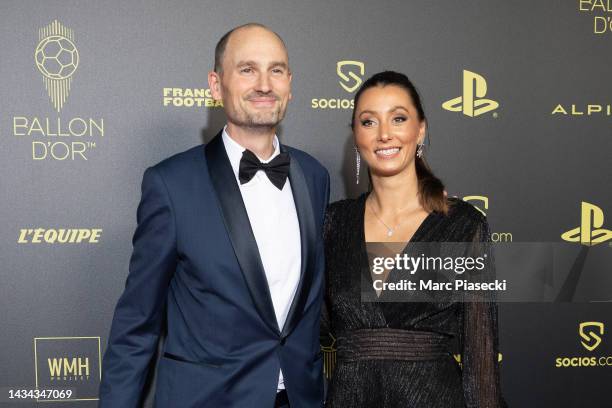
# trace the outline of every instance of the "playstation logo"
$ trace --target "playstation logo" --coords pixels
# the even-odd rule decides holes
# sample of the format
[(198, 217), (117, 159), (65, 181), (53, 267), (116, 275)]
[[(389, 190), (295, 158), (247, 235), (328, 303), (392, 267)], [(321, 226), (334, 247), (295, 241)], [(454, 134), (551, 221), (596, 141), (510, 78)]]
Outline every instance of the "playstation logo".
[(581, 225), (562, 234), (561, 238), (566, 241), (571, 242), (579, 242), (584, 245), (590, 246), (602, 243), (612, 239), (612, 231), (607, 229), (601, 228), (604, 220), (604, 215), (602, 209), (592, 204), (585, 202), (581, 202)]
[(454, 98), (443, 103), (442, 107), (446, 110), (454, 112), (462, 112), (465, 116), (474, 117), (499, 108), (499, 103), (490, 99), (483, 99), (487, 91), (487, 85), (486, 80), (482, 76), (467, 70), (463, 70), (463, 92), (462, 96)]

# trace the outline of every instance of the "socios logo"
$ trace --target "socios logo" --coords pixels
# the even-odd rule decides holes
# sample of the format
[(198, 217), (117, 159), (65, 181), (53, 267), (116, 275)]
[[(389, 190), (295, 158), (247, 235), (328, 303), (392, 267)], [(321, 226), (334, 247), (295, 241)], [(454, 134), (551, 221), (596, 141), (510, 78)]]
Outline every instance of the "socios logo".
[(454, 112), (461, 112), (465, 115), (471, 117), (479, 116), (483, 114), (494, 110), (499, 107), (499, 103), (493, 100), (484, 98), (487, 92), (487, 81), (480, 75), (467, 70), (463, 70), (463, 90), (462, 95), (442, 103), (442, 107), (446, 110)]
[[(365, 72), (365, 65), (363, 62), (354, 60), (344, 60), (336, 62), (336, 73), (340, 79), (339, 84), (344, 91), (351, 93), (357, 90), (362, 83)], [(344, 96), (312, 98), (311, 105), (311, 109), (353, 109), (354, 105), (354, 98)]]
[[(473, 195), (469, 195), (462, 198), (465, 201), (470, 203), (477, 210), (485, 216), (487, 216), (486, 212), (489, 208), (489, 199), (487, 196)], [(496, 232), (491, 232), (491, 240), (494, 242), (513, 242), (513, 234), (510, 232)]]
[(64, 26), (56, 20), (39, 30), (39, 42), (35, 51), (35, 62), (38, 69), (43, 76), (44, 83), (52, 103), (58, 113), (59, 113), (67, 99), (71, 84), (72, 77), (78, 67), (79, 61), (79, 54), (74, 42), (74, 35), (73, 30)]
[[(612, 368), (612, 355), (575, 355), (573, 356), (560, 356), (555, 359), (555, 368), (580, 368), (603, 367)], [(594, 351), (602, 342), (602, 337), (604, 334), (604, 322), (587, 321), (579, 323), (578, 332), (581, 340), (580, 343), (588, 352)]]
[(583, 347), (589, 351), (592, 351), (600, 345), (602, 341), (601, 337), (604, 333), (604, 323), (600, 322), (583, 322), (579, 324), (579, 334), (582, 339), (581, 343)]
[[(463, 200), (469, 202), (473, 205), (475, 209), (482, 213), (485, 217), (486, 215), (485, 209), (486, 210), (488, 210), (489, 201), (488, 197), (484, 196), (481, 196), (473, 195), (471, 196), (467, 196), (463, 197)], [(476, 206), (476, 202), (480, 202), (483, 206), (482, 210), (477, 204)]]
[(581, 225), (566, 232), (561, 235), (562, 239), (569, 242), (579, 242), (584, 245), (594, 245), (602, 243), (612, 239), (612, 231), (601, 227), (603, 226), (604, 216), (602, 209), (588, 202), (581, 202)]
[[(357, 61), (352, 61), (347, 60), (343, 61), (337, 61), (337, 73), (341, 80), (339, 83), (343, 89), (350, 93), (354, 92), (362, 83), (362, 78), (365, 73), (365, 66), (363, 62)], [(357, 75), (353, 69), (357, 70), (358, 74)]]

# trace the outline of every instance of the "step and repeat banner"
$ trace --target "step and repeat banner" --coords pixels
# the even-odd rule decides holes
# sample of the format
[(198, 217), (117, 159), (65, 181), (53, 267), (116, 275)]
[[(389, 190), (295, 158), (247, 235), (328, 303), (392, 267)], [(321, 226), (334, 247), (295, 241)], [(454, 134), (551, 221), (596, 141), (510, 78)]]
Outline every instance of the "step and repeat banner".
[[(590, 263), (609, 255), (612, 248), (612, 153), (612, 2), (603, 0), (497, 1), (269, 1), (5, 1), (0, 2), (0, 305), (0, 406), (24, 407), (48, 401), (58, 407), (95, 407), (112, 313), (126, 281), (143, 171), (163, 158), (209, 140), (224, 124), (223, 111), (207, 89), (207, 72), (212, 68), (215, 43), (228, 29), (247, 22), (261, 22), (279, 33), (287, 44), (293, 75), (293, 98), (278, 134), (283, 142), (311, 153), (330, 170), (333, 200), (359, 195), (368, 183), (355, 184), (355, 160), (349, 123), (355, 90), (370, 75), (389, 68), (407, 74), (421, 92), (430, 127), (425, 156), (450, 193), (469, 202), (488, 216), (495, 243), (544, 242), (564, 244), (572, 289), (562, 302), (500, 303), (500, 354), (504, 395), (511, 407), (611, 407), (608, 386), (612, 380), (612, 303), (612, 265), (605, 263), (598, 282), (587, 284)], [(69, 388), (73, 393), (23, 398), (18, 389)], [(579, 296), (589, 290), (597, 296)]]

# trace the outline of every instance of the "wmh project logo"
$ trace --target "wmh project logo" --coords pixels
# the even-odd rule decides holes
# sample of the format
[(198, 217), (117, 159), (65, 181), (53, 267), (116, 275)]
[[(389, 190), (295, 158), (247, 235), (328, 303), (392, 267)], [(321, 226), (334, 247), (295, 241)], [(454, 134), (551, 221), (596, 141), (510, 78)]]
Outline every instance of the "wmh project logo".
[(469, 117), (476, 117), (488, 112), (493, 111), (499, 107), (499, 103), (491, 99), (485, 99), (487, 91), (487, 82), (483, 76), (467, 70), (463, 70), (463, 78), (462, 95), (447, 101), (442, 104), (442, 108), (449, 111), (456, 112), (460, 112)]
[[(36, 388), (41, 389), (53, 388), (58, 389), (72, 389), (71, 397), (63, 400), (68, 401), (75, 401), (98, 400), (98, 389), (101, 378), (101, 360), (100, 337), (36, 337), (34, 341)], [(42, 399), (39, 401), (62, 401)]]
[[(579, 323), (578, 328), (578, 333), (581, 345), (589, 352), (593, 352), (602, 344), (605, 331), (605, 325), (603, 322), (589, 321)], [(560, 357), (555, 358), (555, 368), (582, 367), (612, 367), (612, 355), (607, 356), (601, 355), (596, 356), (588, 355), (580, 355), (582, 356)]]
[[(352, 93), (356, 91), (362, 83), (365, 72), (365, 65), (362, 61), (348, 60), (343, 60), (336, 63), (336, 74), (338, 75), (339, 79), (338, 83), (342, 89), (348, 93)], [(354, 99), (345, 97), (337, 97), (335, 98), (313, 98), (311, 101), (311, 109), (353, 109), (354, 105)]]

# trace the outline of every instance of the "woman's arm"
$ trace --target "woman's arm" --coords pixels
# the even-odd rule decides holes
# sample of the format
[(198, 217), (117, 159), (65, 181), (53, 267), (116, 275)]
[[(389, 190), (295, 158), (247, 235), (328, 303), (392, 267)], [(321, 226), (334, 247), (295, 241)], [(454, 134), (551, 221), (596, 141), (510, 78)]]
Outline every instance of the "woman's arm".
[[(462, 306), (461, 332), (463, 389), (467, 407), (490, 408), (507, 407), (501, 392), (498, 358), (498, 316), (497, 307), (493, 291), (466, 294)], [(478, 280), (493, 280), (495, 275), (493, 254), (491, 248), (491, 241), (488, 223), (484, 217), (479, 217), (475, 230), (471, 246), (473, 256), (482, 256), (486, 253), (487, 261), (484, 275), (478, 275)]]

